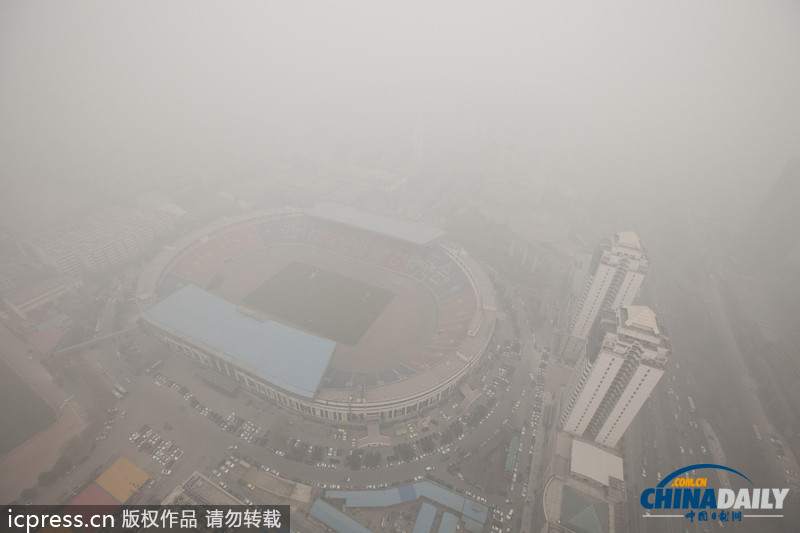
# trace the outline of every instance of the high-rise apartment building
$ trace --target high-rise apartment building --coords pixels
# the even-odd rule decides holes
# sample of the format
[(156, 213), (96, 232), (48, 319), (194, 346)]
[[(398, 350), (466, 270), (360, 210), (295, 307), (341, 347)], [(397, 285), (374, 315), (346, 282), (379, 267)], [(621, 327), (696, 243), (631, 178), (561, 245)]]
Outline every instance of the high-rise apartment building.
[(579, 339), (586, 340), (599, 313), (604, 310), (615, 310), (623, 306), (630, 305), (638, 293), (647, 271), (648, 259), (640, 244), (638, 236), (633, 232), (623, 232), (615, 235), (609, 247), (602, 249), (592, 276), (589, 280), (583, 293), (577, 310), (571, 324), (571, 336)]
[(652, 310), (643, 306), (623, 306), (616, 311), (616, 323), (599, 323), (597, 334), (602, 336), (602, 342), (593, 344), (590, 339), (585, 356), (580, 359), (567, 391), (560, 420), (564, 431), (589, 439), (609, 448), (616, 447), (617, 443), (665, 372), (669, 348), (668, 338), (662, 331)]

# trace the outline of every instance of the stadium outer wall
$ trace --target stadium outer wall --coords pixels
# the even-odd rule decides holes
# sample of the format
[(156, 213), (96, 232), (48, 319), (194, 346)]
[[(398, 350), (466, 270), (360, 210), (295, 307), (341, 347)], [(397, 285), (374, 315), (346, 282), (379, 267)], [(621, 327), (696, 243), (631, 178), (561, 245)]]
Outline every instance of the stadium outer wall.
[[(480, 364), (493, 336), (496, 320), (496, 307), (494, 291), (490, 280), (478, 263), (471, 256), (460, 253), (453, 245), (437, 243), (466, 276), (476, 297), (477, 305), (467, 335), (453, 352), (445, 357), (434, 366), (414, 376), (389, 385), (380, 385), (362, 390), (328, 389), (321, 387), (314, 398), (306, 398), (292, 393), (260, 377), (243, 362), (215, 353), (168, 331), (149, 326), (154, 335), (173, 351), (204, 367), (208, 367), (237, 381), (242, 388), (296, 414), (335, 424), (362, 424), (371, 419), (386, 422), (412, 418), (438, 405), (453, 394)], [(194, 244), (205, 242), (203, 238), (210, 230), (206, 228), (181, 241), (189, 246), (176, 245), (166, 249), (149, 266), (150, 271), (140, 279), (139, 290), (140, 309), (144, 310), (155, 302), (155, 293), (159, 282), (177, 257), (185, 255)], [(240, 226), (243, 220), (257, 222), (259, 216), (249, 215), (228, 224)], [(217, 224), (210, 228), (219, 232), (221, 226)], [(370, 229), (362, 228), (368, 233)]]

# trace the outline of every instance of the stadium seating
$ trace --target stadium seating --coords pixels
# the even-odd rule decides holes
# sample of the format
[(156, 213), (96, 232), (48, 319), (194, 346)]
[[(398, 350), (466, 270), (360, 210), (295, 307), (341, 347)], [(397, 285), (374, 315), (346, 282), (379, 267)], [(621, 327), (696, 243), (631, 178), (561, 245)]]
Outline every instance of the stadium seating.
[(412, 277), (427, 287), (436, 298), (439, 310), (439, 323), (436, 336), (414, 357), (393, 369), (359, 374), (330, 368), (324, 380), (325, 387), (333, 389), (351, 388), (355, 382), (362, 382), (368, 387), (402, 380), (433, 366), (457, 349), (466, 337), (478, 305), (477, 299), (468, 278), (451, 256), (437, 245), (419, 247), (362, 229), (353, 228), (303, 215), (283, 215), (271, 216), (225, 228), (191, 244), (167, 268), (158, 291), (160, 298), (190, 281), (206, 288), (227, 263), (266, 247), (281, 244), (303, 244)]

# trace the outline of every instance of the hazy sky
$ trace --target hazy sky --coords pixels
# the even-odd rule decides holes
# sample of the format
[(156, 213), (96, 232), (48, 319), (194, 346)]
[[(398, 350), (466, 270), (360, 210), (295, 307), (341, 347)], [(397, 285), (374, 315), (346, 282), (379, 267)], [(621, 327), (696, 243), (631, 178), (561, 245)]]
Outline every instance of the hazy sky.
[(424, 119), (431, 141), (447, 148), (449, 157), (492, 149), (497, 139), (512, 140), (528, 155), (533, 170), (575, 183), (636, 184), (643, 190), (692, 185), (703, 197), (746, 203), (776, 178), (787, 159), (800, 153), (800, 2), (733, 0), (534, 2), (34, 2), (5, 0), (0, 5), (0, 166), (3, 192), (31, 183), (80, 184), (110, 176), (190, 175), (207, 163), (223, 165), (270, 147), (361, 151), (394, 143), (399, 120)]

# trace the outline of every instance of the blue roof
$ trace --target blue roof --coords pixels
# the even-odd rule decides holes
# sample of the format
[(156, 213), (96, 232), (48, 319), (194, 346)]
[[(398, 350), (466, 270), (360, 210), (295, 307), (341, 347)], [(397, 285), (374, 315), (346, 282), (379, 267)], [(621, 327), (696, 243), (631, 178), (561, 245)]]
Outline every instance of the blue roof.
[(484, 524), (488, 517), (488, 507), (483, 504), (467, 498), (464, 503), (464, 505), (461, 510), (462, 516), (466, 519), (471, 519), (479, 523)]
[(366, 230), (418, 245), (425, 245), (445, 234), (442, 230), (421, 224), (389, 218), (359, 210), (345, 205), (328, 202), (322, 202), (307, 212), (310, 216)]
[(409, 499), (402, 499), (400, 494), (396, 488), (378, 490), (344, 491), (331, 490), (326, 492), (326, 498), (331, 499), (345, 499), (347, 507), (386, 507), (395, 505), (416, 499), (416, 495)]
[(458, 518), (454, 515), (448, 512), (444, 512), (438, 528), (437, 533), (453, 533), (457, 530)]
[(451, 509), (460, 512), (464, 506), (465, 497), (438, 485), (427, 481), (413, 484), (418, 497), (422, 496)]
[(292, 328), (271, 320), (258, 320), (237, 310), (237, 306), (191, 284), (175, 292), (143, 313), (141, 317), (151, 324), (231, 363), (289, 392), (308, 398), (314, 397), (337, 343)]
[(371, 533), (371, 531), (345, 514), (318, 498), (312, 505), (309, 512), (313, 517), (319, 520), (338, 533)]
[(485, 524), (488, 517), (488, 506), (468, 498), (428, 481), (423, 481), (407, 485), (381, 490), (340, 491), (326, 491), (326, 497), (332, 499), (345, 499), (346, 507), (384, 507), (415, 500), (420, 497), (424, 497), (456, 512), (461, 514), (466, 522), (474, 524)]
[(418, 514), (413, 528), (412, 533), (430, 533), (437, 511), (435, 507), (427, 503), (423, 503)]
[(403, 485), (398, 487), (397, 486), (397, 491), (403, 503), (415, 500), (417, 496), (413, 485)]

